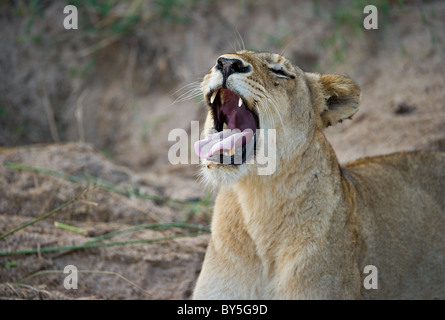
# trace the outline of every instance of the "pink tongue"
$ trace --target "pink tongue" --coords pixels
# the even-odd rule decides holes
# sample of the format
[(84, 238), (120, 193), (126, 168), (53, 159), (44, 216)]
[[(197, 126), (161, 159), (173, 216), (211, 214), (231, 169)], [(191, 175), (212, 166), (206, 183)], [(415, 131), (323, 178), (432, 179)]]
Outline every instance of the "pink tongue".
[(243, 137), (245, 137), (245, 145), (252, 139), (253, 135), (253, 130), (246, 130), (242, 132), (238, 130), (232, 130), (229, 129), (209, 135), (206, 139), (197, 141), (194, 146), (196, 154), (201, 158), (208, 158), (217, 152), (221, 152), (223, 150), (231, 150), (234, 146), (239, 147), (243, 145)]

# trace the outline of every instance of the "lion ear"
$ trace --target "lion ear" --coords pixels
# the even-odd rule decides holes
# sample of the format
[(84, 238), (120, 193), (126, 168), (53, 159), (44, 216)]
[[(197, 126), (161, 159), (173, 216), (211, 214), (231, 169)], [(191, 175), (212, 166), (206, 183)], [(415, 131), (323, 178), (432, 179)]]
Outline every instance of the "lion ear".
[(331, 126), (343, 121), (344, 119), (351, 118), (358, 110), (359, 102), (360, 104), (361, 92), (359, 87), (350, 77), (334, 74), (320, 75), (319, 81), (323, 97), (326, 104), (320, 115), (325, 127)]

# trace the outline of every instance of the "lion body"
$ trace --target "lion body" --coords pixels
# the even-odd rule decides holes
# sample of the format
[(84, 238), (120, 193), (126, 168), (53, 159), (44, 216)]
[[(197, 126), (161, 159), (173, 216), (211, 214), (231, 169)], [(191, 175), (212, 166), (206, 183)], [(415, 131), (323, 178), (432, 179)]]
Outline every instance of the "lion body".
[(412, 299), (445, 298), (445, 153), (421, 151), (400, 153), (386, 156), (364, 159), (345, 165), (345, 175), (353, 184), (357, 206), (359, 232), (362, 244), (360, 253), (362, 264), (375, 264), (379, 271), (379, 290), (362, 290), (362, 295), (366, 297)]
[[(290, 82), (279, 82), (285, 91), (271, 93), (289, 97), (288, 101), (277, 99), (285, 112), (280, 127), (277, 126), (277, 140), (284, 139), (279, 146), (276, 172), (271, 175), (260, 175), (248, 170), (207, 162), (203, 166), (204, 173), (220, 187), (215, 204), (211, 236), (204, 262), (194, 293), (194, 299), (313, 299), (402, 298), (445, 298), (445, 153), (420, 151), (363, 159), (340, 167), (336, 155), (322, 132), (323, 128), (349, 117), (354, 113), (359, 99), (359, 87), (343, 78), (329, 78), (301, 72), (295, 67), (286, 66), (286, 72), (295, 72), (301, 96), (288, 93), (296, 90)], [(256, 61), (253, 53), (243, 53), (236, 57), (253, 66), (253, 75), (260, 70), (261, 63), (277, 56)], [(365, 266), (373, 265), (378, 272), (376, 276), (377, 288), (365, 288)], [(228, 87), (239, 92), (236, 85), (243, 79), (234, 77)], [(268, 75), (260, 74), (261, 86), (267, 90)], [(239, 175), (229, 183), (220, 177), (226, 173), (235, 176)], [(203, 81), (203, 92), (213, 85)], [(262, 128), (270, 125), (263, 119)], [(283, 125), (294, 129), (284, 130)]]

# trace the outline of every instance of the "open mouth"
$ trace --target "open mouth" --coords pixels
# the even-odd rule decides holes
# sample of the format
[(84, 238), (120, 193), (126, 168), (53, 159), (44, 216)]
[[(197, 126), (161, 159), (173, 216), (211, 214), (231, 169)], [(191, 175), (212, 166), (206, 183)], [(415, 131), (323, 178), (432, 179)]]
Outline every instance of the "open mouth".
[(258, 117), (255, 112), (248, 108), (246, 102), (239, 95), (228, 89), (219, 89), (209, 93), (208, 98), (213, 115), (215, 133), (210, 134), (206, 139), (195, 142), (195, 151), (199, 157), (219, 163), (235, 165), (243, 164), (250, 155), (255, 153), (255, 141), (256, 137), (255, 133), (259, 126), (259, 122)]

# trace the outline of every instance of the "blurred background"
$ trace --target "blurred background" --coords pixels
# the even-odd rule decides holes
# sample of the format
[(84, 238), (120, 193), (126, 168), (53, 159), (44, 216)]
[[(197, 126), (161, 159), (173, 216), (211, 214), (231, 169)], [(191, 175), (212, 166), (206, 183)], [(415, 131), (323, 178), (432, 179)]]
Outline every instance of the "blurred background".
[[(259, 0), (215, 1), (182, 0), (150, 1), (86, 0), (82, 1), (2, 0), (0, 4), (1, 63), (0, 86), (0, 146), (14, 146), (41, 143), (80, 141), (91, 143), (112, 159), (137, 169), (166, 164), (167, 134), (173, 128), (189, 128), (191, 120), (202, 120), (206, 114), (198, 99), (172, 104), (179, 96), (187, 91), (186, 85), (200, 80), (221, 53), (237, 51), (241, 48), (282, 53), (306, 71), (348, 73), (363, 89), (363, 104), (357, 118), (375, 122), (372, 134), (384, 147), (383, 153), (390, 150), (390, 146), (419, 147), (425, 142), (420, 136), (403, 146), (403, 140), (382, 129), (398, 124), (391, 121), (379, 121), (382, 112), (390, 114), (393, 107), (405, 115), (412, 112), (414, 123), (418, 123), (419, 113), (431, 104), (438, 108), (432, 118), (443, 116), (444, 26), (444, 5), (439, 1), (372, 1), (378, 9), (378, 30), (364, 30), (364, 1), (277, 1), (273, 3)], [(63, 7), (73, 3), (78, 9), (78, 30), (65, 30)], [(396, 136), (405, 130), (429, 136), (440, 127), (422, 129), (416, 124), (414, 128), (397, 128)], [(360, 127), (344, 134), (369, 138), (370, 133)], [(355, 157), (349, 153), (340, 159), (349, 160)], [(363, 146), (365, 155), (372, 152)]]
[[(100, 204), (96, 207), (79, 202), (59, 219), (89, 230), (116, 230), (109, 222), (120, 223), (121, 227), (146, 222), (188, 222), (208, 226), (210, 222), (212, 195), (199, 184), (196, 165), (170, 165), (167, 155), (172, 144), (167, 137), (171, 129), (180, 128), (190, 131), (191, 121), (204, 121), (207, 112), (201, 98), (192, 91), (221, 54), (242, 49), (282, 53), (305, 71), (348, 74), (362, 87), (362, 104), (354, 119), (326, 130), (326, 135), (333, 145), (341, 163), (363, 157), (405, 150), (426, 149), (445, 149), (445, 1), (392, 0), (366, 1), (355, 0), (279, 1), (255, 0), (222, 1), (176, 0), (82, 0), (73, 1), (29, 0), (0, 0), (0, 218), (3, 224), (2, 232), (64, 203), (75, 193), (84, 190), (79, 185), (35, 170), (14, 169), (9, 163), (27, 164), (83, 177), (87, 174), (107, 181), (115, 187), (125, 185), (135, 192), (111, 196), (103, 190), (90, 196), (89, 200)], [(171, 259), (171, 248), (154, 248), (163, 254), (147, 256), (147, 251), (136, 248), (125, 252), (133, 257), (124, 259), (113, 251), (100, 251), (109, 259), (105, 269), (128, 270), (129, 266), (119, 264), (124, 260), (145, 261), (135, 281), (150, 291), (152, 298), (189, 298), (201, 263), (208, 235), (203, 235), (199, 244), (175, 244), (189, 248), (196, 245), (200, 248)], [(66, 261), (52, 258), (48, 260), (0, 260), (3, 266), (16, 263), (18, 267), (0, 269), (0, 282), (13, 282), (44, 268), (62, 268)], [(100, 293), (92, 285), (76, 296), (127, 298), (147, 297), (134, 288), (117, 292), (114, 286)], [(48, 226), (45, 232), (29, 229), (25, 237), (0, 243), (2, 251), (20, 248), (27, 241), (34, 243), (46, 233), (59, 240), (59, 234)], [(140, 199), (142, 194), (197, 200), (192, 208), (183, 209), (155, 200)], [(378, 30), (367, 30), (363, 28), (364, 8), (369, 3), (378, 8)], [(63, 26), (65, 6), (71, 4), (78, 8), (78, 30), (66, 30)], [(89, 252), (76, 260), (86, 262), (92, 259)], [(61, 285), (54, 279), (54, 291)]]

